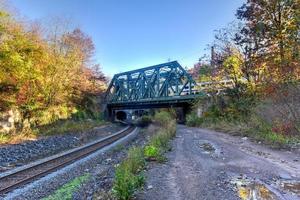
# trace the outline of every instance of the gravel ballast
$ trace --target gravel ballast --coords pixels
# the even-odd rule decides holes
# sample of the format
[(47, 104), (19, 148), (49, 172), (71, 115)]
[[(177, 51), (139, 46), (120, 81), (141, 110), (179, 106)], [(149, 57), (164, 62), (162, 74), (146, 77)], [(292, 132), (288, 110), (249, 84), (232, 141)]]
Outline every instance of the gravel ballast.
[(118, 124), (112, 124), (108, 125), (104, 125), (100, 127), (95, 128), (83, 133), (70, 133), (62, 135), (52, 136), (47, 137), (38, 139), (34, 141), (28, 141), (23, 143), (11, 145), (7, 145), (0, 148), (0, 172), (3, 172), (13, 168), (18, 167), (33, 161), (70, 149), (80, 146), (96, 139), (104, 137), (109, 135), (122, 129), (125, 126), (121, 126)]
[[(94, 153), (89, 156), (70, 165), (58, 171), (44, 177), (28, 185), (23, 188), (18, 189), (8, 194), (4, 199), (40, 199), (48, 196), (54, 192), (57, 189), (68, 182), (77, 177), (88, 173), (92, 179), (96, 176), (103, 173), (103, 171), (113, 168), (114, 164), (118, 159), (115, 159), (123, 154), (120, 150), (118, 157), (116, 151), (117, 150), (112, 150), (121, 146), (126, 148), (126, 145), (135, 144), (131, 142), (138, 134), (138, 128), (134, 132), (125, 137), (118, 141)], [(86, 199), (81, 197), (89, 194), (93, 195), (93, 190), (85, 190), (85, 192), (78, 194), (73, 197), (76, 199)], [(113, 154), (117, 157), (112, 158)], [(78, 195), (82, 195), (79, 198)]]

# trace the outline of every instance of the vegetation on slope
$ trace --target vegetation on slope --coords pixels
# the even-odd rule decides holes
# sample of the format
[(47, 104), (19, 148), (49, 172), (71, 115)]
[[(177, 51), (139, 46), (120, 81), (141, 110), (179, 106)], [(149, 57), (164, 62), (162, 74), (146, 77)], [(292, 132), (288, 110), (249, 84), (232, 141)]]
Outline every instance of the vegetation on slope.
[(18, 134), (29, 134), (30, 130), (54, 123), (59, 120), (72, 118), (75, 119), (99, 119), (99, 115), (100, 109), (98, 96), (106, 89), (106, 79), (100, 70), (99, 65), (93, 62), (94, 50), (94, 45), (92, 39), (79, 28), (70, 29), (62, 23), (54, 22), (47, 28), (48, 32), (43, 31), (42, 25), (32, 24), (29, 22), (24, 22), (2, 8), (0, 8), (0, 114), (12, 110), (17, 110), (20, 114), (20, 120), (15, 126), (16, 128), (9, 133), (2, 133), (0, 137), (4, 140)]
[[(243, 6), (238, 9), (236, 15), (239, 22), (230, 24), (230, 26), (219, 31), (216, 36), (216, 39), (213, 45), (214, 49), (213, 59), (209, 68), (207, 64), (198, 63), (192, 71), (194, 77), (202, 81), (204, 77), (209, 77), (212, 84), (207, 90), (210, 95), (209, 99), (201, 99), (195, 103), (196, 107), (208, 107), (201, 118), (197, 117), (196, 112), (190, 114), (187, 119), (187, 123), (192, 126), (200, 126), (220, 128), (233, 132), (240, 132), (261, 140), (274, 144), (290, 144), (297, 143), (298, 138), (300, 138), (300, 85), (299, 81), (300, 77), (300, 40), (299, 36), (300, 26), (300, 12), (300, 1), (272, 0), (267, 0), (261, 1), (249, 0)], [(217, 83), (225, 79), (232, 81), (232, 87), (227, 88)]]

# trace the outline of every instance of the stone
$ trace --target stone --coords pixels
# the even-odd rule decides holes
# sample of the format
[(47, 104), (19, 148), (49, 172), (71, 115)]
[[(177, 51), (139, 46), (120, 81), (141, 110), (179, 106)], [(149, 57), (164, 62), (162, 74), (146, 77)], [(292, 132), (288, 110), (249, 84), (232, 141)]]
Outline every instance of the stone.
[(148, 185), (147, 189), (149, 190), (154, 188), (153, 187), (152, 185)]
[(242, 140), (244, 140), (244, 141), (248, 139), (247, 137), (243, 137)]

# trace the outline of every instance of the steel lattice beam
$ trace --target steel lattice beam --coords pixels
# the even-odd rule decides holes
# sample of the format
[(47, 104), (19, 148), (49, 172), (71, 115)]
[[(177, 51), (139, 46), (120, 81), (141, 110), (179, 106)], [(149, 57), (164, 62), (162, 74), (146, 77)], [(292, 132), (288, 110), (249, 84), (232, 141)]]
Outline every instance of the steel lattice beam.
[(130, 71), (117, 74), (115, 74), (107, 90), (106, 95), (106, 100), (107, 104), (116, 104), (151, 101), (169, 101), (173, 97), (177, 99), (181, 97), (185, 97), (195, 96), (195, 91), (193, 91), (193, 87), (196, 86), (196, 82), (192, 78), (183, 68), (177, 61), (170, 62), (148, 67)]

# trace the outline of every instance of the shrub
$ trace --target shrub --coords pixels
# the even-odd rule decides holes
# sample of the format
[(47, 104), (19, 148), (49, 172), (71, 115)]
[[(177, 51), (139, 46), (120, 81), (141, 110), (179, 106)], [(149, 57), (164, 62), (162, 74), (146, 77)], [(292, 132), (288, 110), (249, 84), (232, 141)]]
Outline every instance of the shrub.
[(145, 115), (143, 116), (137, 120), (137, 125), (141, 127), (144, 127), (149, 125), (152, 121), (152, 120), (151, 116), (147, 115)]
[(69, 120), (61, 120), (49, 125), (39, 127), (39, 133), (43, 135), (51, 135), (62, 134), (72, 132), (79, 132), (88, 130), (94, 127), (103, 125), (106, 122), (99, 120), (87, 120), (83, 121)]
[(136, 190), (138, 188), (142, 186), (144, 182), (144, 177), (140, 175), (136, 175), (129, 170), (128, 169), (126, 165), (122, 163), (117, 168), (115, 174), (114, 184), (113, 188), (113, 192), (116, 197), (121, 200), (127, 200), (131, 198)]
[(115, 177), (114, 181), (113, 192), (118, 199), (125, 200), (130, 199), (133, 195), (136, 189), (142, 186), (144, 182), (144, 176), (138, 173), (145, 167), (145, 161), (143, 149), (139, 147), (133, 147), (129, 149), (129, 150), (127, 158), (116, 168)]
[(160, 149), (164, 150), (168, 148), (168, 143), (170, 138), (168, 136), (165, 130), (160, 130), (156, 135), (152, 136), (150, 140), (150, 144), (158, 148), (162, 148)]
[(145, 146), (144, 150), (144, 154), (147, 160), (152, 160), (163, 161), (164, 159), (164, 158), (161, 151), (158, 147), (152, 145), (149, 145)]
[(200, 126), (203, 122), (203, 118), (198, 117), (196, 114), (197, 113), (191, 112), (193, 113), (188, 114), (186, 118), (186, 122), (187, 126), (193, 126), (191, 127), (195, 126), (194, 127)]
[[(155, 135), (150, 138), (149, 144), (144, 147), (144, 149), (137, 147), (130, 148), (127, 157), (116, 169), (113, 190), (114, 195), (119, 199), (124, 200), (130, 199), (138, 188), (142, 186), (144, 182), (144, 178), (141, 174), (141, 170), (145, 167), (145, 158), (149, 160), (153, 159), (159, 161), (165, 161), (163, 154), (167, 149), (170, 149), (169, 142), (170, 139), (175, 136), (176, 132), (176, 122), (172, 118), (170, 114), (166, 112), (160, 112), (156, 115), (155, 119), (161, 126), (159, 132)], [(146, 117), (146, 121), (150, 118)]]
[(173, 120), (172, 116), (169, 112), (165, 111), (161, 111), (156, 113), (155, 112), (154, 121), (161, 126), (163, 126), (163, 127), (167, 125)]
[(288, 142), (289, 141), (287, 137), (279, 133), (274, 132), (271, 125), (263, 120), (256, 117), (251, 117), (248, 122), (248, 126), (250, 127), (246, 132), (253, 137), (258, 140), (261, 140), (265, 142), (266, 143), (280, 147), (285, 146)]
[(134, 148), (130, 148), (128, 154), (127, 158), (124, 162), (124, 164), (128, 169), (130, 171), (135, 174), (142, 170), (145, 166), (145, 161), (143, 149), (140, 147), (132, 147)]
[(175, 120), (171, 120), (173, 121), (170, 121), (168, 125), (165, 127), (165, 131), (167, 132), (168, 136), (170, 139), (176, 136), (176, 127), (177, 129), (176, 125), (176, 121)]
[[(148, 160), (156, 160), (161, 162), (165, 160), (165, 158), (163, 155), (164, 152), (171, 149), (171, 147), (168, 141), (176, 135), (176, 125), (175, 120), (171, 119), (167, 124), (162, 125), (162, 126), (158, 133), (150, 138), (149, 145), (148, 145), (144, 148), (144, 152), (145, 156)], [(160, 114), (158, 118), (166, 114)]]
[(10, 141), (10, 135), (6, 133), (0, 133), (0, 144), (2, 144), (6, 143)]

